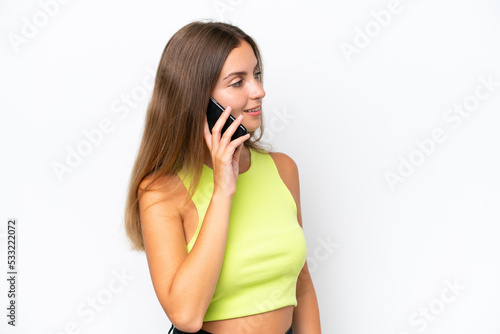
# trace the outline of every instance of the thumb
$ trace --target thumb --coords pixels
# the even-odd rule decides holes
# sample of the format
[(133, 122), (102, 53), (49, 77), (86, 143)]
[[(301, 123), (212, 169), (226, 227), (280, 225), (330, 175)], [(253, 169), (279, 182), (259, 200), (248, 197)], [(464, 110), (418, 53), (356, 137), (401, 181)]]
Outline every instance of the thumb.
[(239, 163), (242, 150), (244, 146), (243, 143), (239, 145), (235, 151), (233, 155), (233, 160)]

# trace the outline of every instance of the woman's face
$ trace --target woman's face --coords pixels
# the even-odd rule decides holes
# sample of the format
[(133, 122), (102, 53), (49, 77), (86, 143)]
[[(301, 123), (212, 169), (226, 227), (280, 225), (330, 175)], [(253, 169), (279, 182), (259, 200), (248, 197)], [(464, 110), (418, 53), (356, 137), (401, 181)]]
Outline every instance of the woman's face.
[(242, 124), (246, 127), (249, 132), (257, 130), (261, 124), (261, 109), (262, 99), (265, 95), (260, 78), (260, 73), (256, 70), (257, 60), (251, 46), (246, 41), (242, 41), (240, 46), (231, 51), (226, 60), (221, 71), (215, 87), (212, 93), (212, 97), (226, 109), (229, 105), (232, 109), (231, 113), (235, 118), (243, 114)]

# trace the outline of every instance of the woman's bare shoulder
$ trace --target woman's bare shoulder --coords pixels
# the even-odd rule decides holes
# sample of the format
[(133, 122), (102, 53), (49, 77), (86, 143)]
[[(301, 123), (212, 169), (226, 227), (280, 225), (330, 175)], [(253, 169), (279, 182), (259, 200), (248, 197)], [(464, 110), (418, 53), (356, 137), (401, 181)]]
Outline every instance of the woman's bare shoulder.
[(139, 186), (139, 190), (143, 190), (147, 189), (153, 191), (163, 191), (178, 187), (182, 181), (178, 175), (174, 173), (169, 173), (171, 174), (163, 175), (149, 174), (142, 180)]
[(297, 208), (297, 213), (299, 225), (302, 227), (302, 222), (300, 204), (300, 185), (299, 178), (298, 169), (297, 165), (294, 160), (284, 153), (271, 153), (270, 154), (274, 161), (278, 171), (279, 175), (293, 197)]
[(293, 159), (287, 155), (283, 153), (273, 152), (269, 154), (273, 159), (279, 174), (282, 180), (289, 189), (293, 196), (297, 199), (299, 191), (299, 178), (298, 169), (297, 165)]
[(283, 174), (290, 177), (298, 176), (298, 169), (297, 165), (293, 159), (291, 157), (284, 153), (278, 152), (269, 152), (270, 156), (272, 157), (277, 168), (281, 176)]
[(180, 177), (176, 174), (160, 175), (148, 175), (142, 180), (139, 186), (139, 200), (140, 206), (144, 208), (159, 204), (166, 207), (170, 208), (174, 207), (180, 210), (187, 195), (187, 191)]

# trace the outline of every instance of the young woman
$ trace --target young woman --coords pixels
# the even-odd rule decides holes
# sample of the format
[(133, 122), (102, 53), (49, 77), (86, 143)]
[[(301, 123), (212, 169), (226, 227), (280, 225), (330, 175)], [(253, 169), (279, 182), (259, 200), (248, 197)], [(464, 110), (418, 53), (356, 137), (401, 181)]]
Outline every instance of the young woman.
[[(134, 249), (145, 251), (155, 292), (174, 329), (172, 333), (205, 333), (228, 334), (242, 333), (311, 334), (320, 333), (319, 311), (315, 292), (306, 261), (306, 248), (301, 219), (298, 171), (295, 162), (285, 154), (265, 152), (258, 144), (262, 131), (262, 100), (265, 94), (262, 84), (262, 63), (257, 45), (252, 39), (237, 27), (224, 23), (194, 22), (180, 29), (168, 42), (161, 57), (151, 100), (148, 107), (143, 138), (131, 176), (126, 212), (126, 230)], [(210, 96), (226, 108), (212, 130), (208, 128), (206, 114)], [(230, 140), (238, 124), (243, 124), (250, 134)], [(222, 128), (231, 113), (237, 120), (222, 134)]]

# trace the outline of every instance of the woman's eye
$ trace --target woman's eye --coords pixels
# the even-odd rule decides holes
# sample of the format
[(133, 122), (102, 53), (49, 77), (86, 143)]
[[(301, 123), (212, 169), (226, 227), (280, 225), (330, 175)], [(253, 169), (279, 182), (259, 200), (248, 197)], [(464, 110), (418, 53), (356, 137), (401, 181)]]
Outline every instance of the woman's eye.
[(261, 76), (262, 78), (261, 72), (258, 72), (254, 74), (254, 78), (259, 81), (261, 81)]
[(242, 83), (242, 80), (240, 80), (236, 82), (230, 85), (230, 86), (235, 87), (240, 87)]

